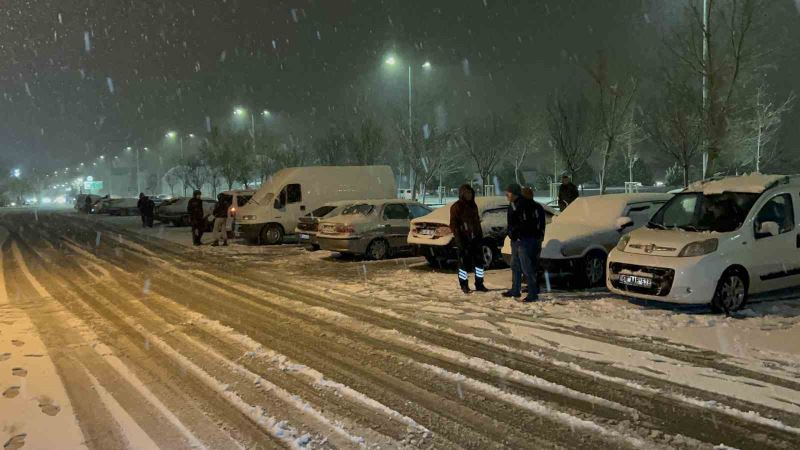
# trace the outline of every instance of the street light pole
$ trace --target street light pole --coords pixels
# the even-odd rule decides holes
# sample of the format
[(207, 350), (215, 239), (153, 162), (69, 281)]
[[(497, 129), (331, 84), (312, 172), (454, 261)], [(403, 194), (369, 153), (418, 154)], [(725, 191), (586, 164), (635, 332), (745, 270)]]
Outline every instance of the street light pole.
[[(702, 96), (702, 106), (705, 118), (707, 116), (708, 87), (711, 64), (709, 57), (709, 9), (709, 0), (703, 0), (703, 61)], [(706, 179), (709, 156), (708, 151), (708, 143), (706, 138), (706, 142), (704, 142), (702, 160), (702, 178)]]
[(141, 187), (140, 174), (140, 157), (139, 153), (140, 151), (138, 147), (136, 149), (136, 168), (137, 186), (137, 190), (140, 194), (142, 191)]

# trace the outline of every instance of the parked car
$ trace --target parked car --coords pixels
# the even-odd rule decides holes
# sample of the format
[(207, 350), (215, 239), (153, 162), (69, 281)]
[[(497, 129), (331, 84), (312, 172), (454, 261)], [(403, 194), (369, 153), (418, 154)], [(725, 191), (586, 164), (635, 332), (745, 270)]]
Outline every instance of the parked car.
[(295, 230), (299, 241), (308, 251), (315, 251), (320, 249), (316, 236), (320, 220), (334, 217), (340, 214), (344, 208), (353, 204), (353, 200), (344, 200), (346, 201), (333, 202), (327, 203), (308, 214), (298, 219), (298, 224)]
[(359, 201), (343, 209), (340, 215), (321, 221), (318, 228), (317, 239), (321, 249), (347, 254), (362, 255), (374, 260), (384, 259), (398, 252), (411, 249), (407, 239), (411, 220), (429, 214), (431, 209), (417, 202), (400, 199), (388, 199), (386, 200), (371, 200)]
[[(176, 227), (188, 226), (190, 223), (189, 215), (187, 210), (188, 202), (191, 199), (187, 197), (181, 197), (166, 201), (156, 208), (156, 217), (160, 222), (167, 223), (171, 223)], [(203, 200), (203, 207), (206, 219), (211, 215), (216, 204), (216, 200), (205, 198)]]
[(101, 211), (110, 215), (123, 216), (140, 215), (140, 212), (138, 208), (138, 198), (118, 198), (116, 199), (110, 199), (103, 202), (104, 205)]
[(315, 166), (283, 169), (272, 176), (268, 182), (264, 183), (248, 204), (241, 208), (237, 215), (242, 233), (248, 239), (266, 244), (280, 244), (287, 233), (293, 233), (297, 226), (299, 218), (330, 201), (389, 198), (397, 194), (393, 172), (389, 166)]
[(743, 308), (749, 295), (800, 286), (800, 231), (796, 223), (800, 216), (800, 176), (789, 176), (753, 174), (744, 176), (720, 178), (696, 183), (678, 194), (663, 207), (645, 227), (623, 238), (609, 256), (607, 285), (612, 292), (633, 297), (685, 304), (710, 304), (714, 310), (729, 312)]
[[(673, 195), (668, 194), (654, 193), (642, 193), (640, 194), (613, 194), (578, 198), (554, 219), (545, 232), (540, 260), (540, 269), (555, 274), (563, 274), (575, 276), (588, 287), (604, 285), (607, 255), (614, 247), (622, 236), (645, 225), (648, 221)], [(503, 249), (504, 258), (510, 262), (511, 248), (510, 240), (506, 239)]]
[[(417, 247), (419, 254), (424, 256), (430, 265), (439, 267), (449, 262), (458, 259), (452, 233), (449, 226), (452, 202), (435, 210), (429, 215), (412, 220), (408, 238), (408, 243)], [(484, 238), (482, 247), (485, 267), (490, 267), (500, 260), (501, 255), (500, 250), (506, 237), (508, 201), (504, 196), (475, 197), (479, 211)], [(555, 213), (552, 209), (545, 207), (548, 224)]]

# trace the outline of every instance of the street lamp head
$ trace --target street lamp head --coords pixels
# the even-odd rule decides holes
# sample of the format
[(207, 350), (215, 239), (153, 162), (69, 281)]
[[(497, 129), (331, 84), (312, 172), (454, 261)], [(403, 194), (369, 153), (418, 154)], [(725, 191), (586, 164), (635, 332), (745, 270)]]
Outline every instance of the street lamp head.
[(144, 151), (148, 151), (150, 149), (148, 147), (144, 147), (143, 149)]
[(388, 65), (393, 66), (397, 64), (397, 60), (394, 56), (390, 56), (386, 58), (385, 63)]
[(104, 155), (100, 155), (99, 158), (100, 160), (104, 160), (105, 158), (105, 156)]
[(172, 139), (176, 138), (177, 134), (175, 131), (170, 131), (166, 133), (165, 137)]
[(188, 135), (189, 138), (193, 138), (196, 136), (192, 133), (191, 133), (189, 134)]
[(245, 114), (246, 112), (244, 108), (238, 107), (234, 109), (234, 114), (238, 116), (241, 116)]
[(432, 69), (432, 64), (428, 61), (427, 61), (422, 64), (422, 68), (428, 70)]
[(83, 167), (84, 165), (84, 163), (80, 163), (80, 166)]
[(271, 112), (270, 111), (265, 109), (265, 110), (262, 111), (262, 116), (267, 117), (271, 116)]
[(126, 151), (130, 151), (128, 152), (132, 151), (132, 147), (128, 147), (127, 146)]

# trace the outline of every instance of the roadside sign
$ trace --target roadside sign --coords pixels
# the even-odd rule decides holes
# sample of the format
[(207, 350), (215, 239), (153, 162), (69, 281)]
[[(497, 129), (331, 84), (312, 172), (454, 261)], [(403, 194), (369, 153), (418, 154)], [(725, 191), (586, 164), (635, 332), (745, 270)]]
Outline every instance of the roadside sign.
[(85, 181), (84, 184), (84, 190), (89, 191), (98, 191), (103, 189), (103, 181)]

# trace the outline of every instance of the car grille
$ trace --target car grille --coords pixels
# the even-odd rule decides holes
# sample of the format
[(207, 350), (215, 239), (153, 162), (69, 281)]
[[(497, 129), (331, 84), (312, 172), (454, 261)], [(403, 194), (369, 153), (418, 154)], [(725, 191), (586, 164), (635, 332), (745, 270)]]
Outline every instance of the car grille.
[[(620, 263), (611, 263), (609, 267), (611, 284), (617, 289), (641, 294), (657, 296), (666, 296), (670, 293), (674, 279), (675, 272), (674, 269), (651, 267)], [(634, 274), (645, 274), (653, 277), (653, 285), (649, 288), (643, 287), (626, 285), (619, 282), (619, 275), (623, 272)]]

